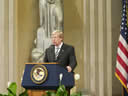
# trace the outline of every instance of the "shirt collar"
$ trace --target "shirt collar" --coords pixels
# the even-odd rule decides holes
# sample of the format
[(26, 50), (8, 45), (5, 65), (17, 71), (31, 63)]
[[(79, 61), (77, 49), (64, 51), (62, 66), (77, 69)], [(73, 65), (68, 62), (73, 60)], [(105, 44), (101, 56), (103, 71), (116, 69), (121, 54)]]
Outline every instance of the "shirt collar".
[(55, 48), (59, 48), (60, 49), (62, 47), (63, 43), (62, 41), (61, 44), (59, 46), (55, 46)]

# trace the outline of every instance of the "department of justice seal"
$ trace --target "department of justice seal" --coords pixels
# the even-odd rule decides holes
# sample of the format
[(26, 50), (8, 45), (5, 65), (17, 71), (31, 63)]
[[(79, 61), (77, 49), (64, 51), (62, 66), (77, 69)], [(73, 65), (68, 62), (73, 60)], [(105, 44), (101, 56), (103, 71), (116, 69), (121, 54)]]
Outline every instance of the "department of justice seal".
[(39, 84), (40, 84), (46, 81), (48, 74), (47, 68), (43, 65), (36, 65), (32, 68), (31, 73), (31, 79), (34, 83)]

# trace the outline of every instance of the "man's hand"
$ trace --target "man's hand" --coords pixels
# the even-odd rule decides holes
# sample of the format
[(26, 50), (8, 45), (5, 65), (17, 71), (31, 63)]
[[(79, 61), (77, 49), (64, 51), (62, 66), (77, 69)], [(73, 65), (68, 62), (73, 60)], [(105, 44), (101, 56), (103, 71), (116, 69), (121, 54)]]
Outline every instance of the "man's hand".
[(69, 72), (73, 71), (71, 70), (73, 69), (69, 66), (67, 66), (68, 73)]

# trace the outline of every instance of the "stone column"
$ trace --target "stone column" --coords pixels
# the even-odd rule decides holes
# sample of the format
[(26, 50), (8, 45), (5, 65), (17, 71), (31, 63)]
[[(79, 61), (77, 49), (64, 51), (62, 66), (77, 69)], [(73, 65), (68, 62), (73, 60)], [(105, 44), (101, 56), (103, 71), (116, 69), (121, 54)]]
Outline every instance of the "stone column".
[(84, 22), (85, 30), (84, 34), (85, 42), (84, 49), (85, 48), (84, 52), (85, 58), (84, 62), (85, 66), (85, 88), (88, 93), (92, 96), (112, 96), (112, 62), (111, 57), (112, 59), (112, 54), (111, 52), (112, 48), (111, 41), (112, 43), (111, 36), (111, 0), (85, 0), (84, 3), (84, 15), (85, 19)]
[(10, 82), (15, 81), (15, 70), (14, 55), (14, 38), (15, 40), (14, 35), (14, 31), (13, 27), (14, 28), (13, 16), (14, 12), (13, 14), (13, 9), (14, 7), (13, 6), (14, 0), (1, 0), (0, 3), (0, 30), (1, 28), (0, 33), (0, 79), (1, 77), (0, 82), (0, 93), (5, 93), (7, 90), (7, 86), (8, 88), (7, 84), (9, 80)]
[(7, 4), (8, 6), (7, 0), (1, 0), (0, 3), (0, 30), (1, 28), (0, 33), (0, 79), (1, 77), (0, 82), (0, 87), (1, 85), (0, 89), (0, 93), (1, 92), (5, 93), (6, 91), (8, 79), (8, 47), (7, 49), (8, 45), (8, 40), (7, 35), (8, 37), (7, 33), (8, 35), (8, 23), (7, 25), (8, 19), (6, 15), (8, 15), (7, 8), (8, 10), (8, 8)]
[(15, 19), (14, 21), (15, 17), (15, 13), (14, 9), (15, 3), (14, 4), (15, 0), (8, 0), (9, 4), (9, 10), (8, 8), (9, 12), (8, 17), (9, 18), (8, 22), (9, 20), (8, 30), (9, 28), (8, 33), (8, 49), (9, 47), (8, 52), (9, 56), (8, 60), (9, 58), (9, 64), (8, 62), (9, 66), (9, 81), (16, 81), (16, 55), (15, 57), (16, 51), (16, 35), (15, 30), (16, 32), (15, 27)]

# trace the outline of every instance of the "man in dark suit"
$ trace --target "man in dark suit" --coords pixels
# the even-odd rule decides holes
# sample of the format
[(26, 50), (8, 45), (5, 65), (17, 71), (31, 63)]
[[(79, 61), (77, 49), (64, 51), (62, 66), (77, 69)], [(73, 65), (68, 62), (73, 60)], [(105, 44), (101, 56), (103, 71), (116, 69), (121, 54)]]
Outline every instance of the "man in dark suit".
[(54, 31), (51, 36), (52, 41), (53, 45), (52, 45), (48, 48), (46, 49), (44, 58), (44, 62), (56, 62), (60, 64), (60, 65), (68, 70), (68, 72), (73, 72), (73, 71), (77, 64), (75, 53), (74, 48), (73, 46), (65, 44), (63, 41), (63, 32), (58, 31)]

